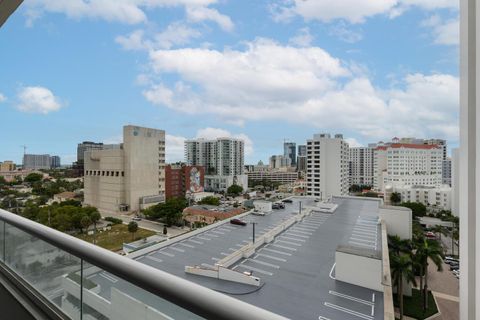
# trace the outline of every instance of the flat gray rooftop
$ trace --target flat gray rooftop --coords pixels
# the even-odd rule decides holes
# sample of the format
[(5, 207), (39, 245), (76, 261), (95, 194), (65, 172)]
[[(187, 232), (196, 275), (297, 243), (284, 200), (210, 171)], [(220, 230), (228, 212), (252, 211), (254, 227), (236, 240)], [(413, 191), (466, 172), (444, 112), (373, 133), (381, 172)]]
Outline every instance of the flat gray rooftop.
[[(335, 252), (338, 246), (356, 246), (355, 252), (371, 254), (381, 250), (380, 228), (376, 223), (378, 216), (378, 202), (359, 199), (334, 198), (333, 202), (340, 204), (334, 214), (316, 213), (306, 217), (277, 236), (274, 241), (259, 248), (252, 257), (239, 261), (230, 268), (241, 272), (252, 271), (255, 276), (261, 278), (262, 286), (256, 287), (184, 273), (185, 266), (199, 265), (208, 267), (252, 240), (252, 225), (242, 226), (232, 225), (228, 221), (214, 228), (179, 241), (173, 240), (160, 249), (156, 249), (135, 259), (138, 261), (196, 283), (292, 319), (315, 319), (328, 320), (383, 319), (383, 293), (335, 280)], [(105, 272), (98, 272), (87, 277), (102, 287), (100, 294), (109, 299), (111, 287), (115, 287), (150, 305), (175, 319), (194, 319), (194, 316), (156, 298)], [(248, 222), (256, 222), (256, 236), (262, 235), (298, 212), (300, 200), (303, 207), (314, 206), (313, 198), (296, 198), (282, 210), (274, 210), (271, 214), (264, 216), (248, 215), (241, 219)]]

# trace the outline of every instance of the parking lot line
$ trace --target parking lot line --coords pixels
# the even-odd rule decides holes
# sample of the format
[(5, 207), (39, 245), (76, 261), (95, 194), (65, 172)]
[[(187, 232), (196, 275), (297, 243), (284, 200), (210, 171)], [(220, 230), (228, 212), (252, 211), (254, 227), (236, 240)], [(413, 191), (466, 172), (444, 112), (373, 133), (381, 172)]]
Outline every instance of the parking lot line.
[(331, 320), (331, 319), (321, 316), (320, 315), (318, 319), (321, 320)]
[(359, 233), (368, 235), (372, 236), (376, 236), (377, 234), (375, 232), (367, 231), (357, 230), (353, 230), (352, 233)]
[(173, 247), (169, 247), (170, 249), (180, 252), (185, 252), (185, 250), (179, 248)]
[(267, 254), (259, 253), (258, 252), (257, 256), (265, 257), (273, 260), (285, 262), (288, 260), (281, 258), (272, 256)]
[(218, 238), (220, 236), (213, 234), (209, 233), (205, 235), (209, 236)]
[(273, 274), (274, 273), (270, 272), (260, 269), (249, 266), (248, 266), (241, 264), (236, 266), (239, 267), (252, 271), (255, 271), (260, 273), (263, 274), (272, 276)]
[(221, 227), (223, 228), (219, 228), (216, 230), (220, 231), (225, 232), (230, 232), (233, 230), (228, 229)]
[(237, 244), (234, 246), (241, 247), (246, 246), (243, 244)]
[(372, 316), (368, 315), (343, 307), (330, 303), (326, 302), (323, 304), (326, 306), (349, 314), (352, 315), (368, 320), (374, 320), (374, 318)]
[(290, 256), (293, 254), (285, 252), (263, 247), (265, 248), (260, 249), (259, 251), (263, 250), (271, 252), (280, 254), (288, 256)]
[(377, 237), (374, 235), (370, 235), (362, 234), (352, 233), (351, 237), (354, 238), (354, 237), (357, 238), (365, 239), (376, 240)]
[(161, 262), (164, 261), (158, 258), (150, 256), (152, 255), (147, 255), (146, 258), (157, 262)]
[(195, 237), (202, 240), (206, 240), (209, 241), (212, 239), (203, 237), (200, 236)]
[(211, 232), (223, 235), (226, 233), (224, 232), (223, 232), (215, 230), (211, 230)]
[(313, 228), (308, 227), (298, 226), (298, 225), (294, 227), (296, 231), (297, 229), (308, 232), (312, 232), (315, 231), (311, 229)]
[(276, 244), (272, 244), (272, 246), (276, 247), (281, 248), (292, 251), (297, 251), (297, 249), (295, 248), (288, 247)]
[(370, 306), (374, 305), (374, 303), (370, 301), (365, 300), (348, 295), (344, 294), (331, 290), (330, 289), (329, 294), (336, 296), (353, 301), (364, 304)]
[(288, 241), (282, 240), (277, 240), (275, 241), (276, 243), (280, 242), (285, 243), (289, 245), (293, 245), (298, 247), (302, 246), (301, 244)]
[(286, 232), (285, 234), (289, 235), (293, 235), (294, 236), (304, 238), (306, 239), (311, 238), (309, 236), (296, 234), (292, 232)]
[(369, 232), (376, 233), (376, 228), (367, 228), (355, 226), (353, 229), (354, 230), (366, 231)]
[(195, 246), (191, 245), (181, 242), (178, 244), (189, 248), (195, 248)]
[(291, 238), (293, 237), (283, 236), (284, 235), (280, 236), (281, 238), (295, 241), (305, 242), (307, 241), (303, 239)]
[(292, 228), (292, 231), (297, 232), (303, 234), (312, 235), (313, 233), (300, 230), (295, 229), (297, 228)]
[(277, 269), (281, 268), (280, 267), (280, 266), (273, 264), (265, 262), (260, 260), (252, 259), (247, 259), (247, 261), (252, 262), (253, 262), (269, 267)]
[(158, 251), (159, 254), (162, 254), (170, 257), (174, 257), (176, 255), (163, 251)]
[(200, 244), (201, 245), (205, 243), (191, 239), (186, 240), (189, 241), (193, 243)]
[(368, 240), (357, 238), (351, 237), (350, 240), (362, 242), (367, 243), (375, 244), (376, 242), (377, 241)]
[(318, 229), (318, 227), (311, 226), (307, 224), (303, 223), (304, 224), (299, 224), (298, 227), (301, 228), (306, 229), (313, 232), (314, 231)]

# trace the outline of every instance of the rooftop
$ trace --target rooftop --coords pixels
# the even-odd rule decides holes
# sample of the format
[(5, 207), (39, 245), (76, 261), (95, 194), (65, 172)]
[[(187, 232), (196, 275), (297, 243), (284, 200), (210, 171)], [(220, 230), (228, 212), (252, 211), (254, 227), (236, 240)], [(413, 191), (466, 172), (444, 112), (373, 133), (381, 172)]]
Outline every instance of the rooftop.
[[(359, 315), (365, 320), (383, 319), (383, 293), (335, 280), (335, 253), (337, 249), (354, 251), (358, 254), (366, 256), (379, 256), (381, 248), (380, 229), (376, 222), (378, 218), (378, 202), (359, 199), (335, 198), (332, 200), (339, 205), (334, 214), (315, 212), (292, 225), (277, 236), (274, 241), (260, 247), (250, 258), (241, 259), (229, 268), (241, 272), (250, 271), (262, 281), (259, 287), (185, 273), (185, 266), (200, 266), (211, 268), (216, 262), (252, 241), (252, 222), (256, 223), (256, 238), (296, 215), (301, 201), (303, 208), (315, 207), (314, 198), (297, 197), (282, 210), (274, 210), (271, 214), (264, 216), (255, 216), (247, 213), (240, 216), (248, 226), (231, 225), (227, 220), (130, 255), (135, 260), (164, 271), (292, 319), (358, 319)], [(89, 276), (89, 280), (99, 284), (101, 288), (100, 295), (109, 297), (113, 286), (135, 297), (138, 293), (121, 279), (99, 272)], [(151, 301), (149, 297), (137, 296), (139, 300), (158, 308), (168, 315), (168, 307), (163, 308), (161, 300)], [(363, 228), (374, 240), (366, 242), (352, 235), (355, 228)]]

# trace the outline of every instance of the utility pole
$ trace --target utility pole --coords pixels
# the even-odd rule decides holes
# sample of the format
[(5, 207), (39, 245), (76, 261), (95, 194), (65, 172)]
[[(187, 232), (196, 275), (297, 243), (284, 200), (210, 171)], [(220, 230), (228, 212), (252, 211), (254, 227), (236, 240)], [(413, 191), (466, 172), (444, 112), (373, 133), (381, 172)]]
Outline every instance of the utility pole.
[(252, 241), (254, 245), (255, 243), (255, 225), (258, 223), (256, 222), (251, 222), (253, 228), (252, 232), (253, 231), (253, 239)]
[(21, 145), (22, 148), (23, 146), (23, 151), (22, 166), (23, 168), (21, 169), (26, 169), (24, 168), (25, 166), (25, 162), (24, 164), (25, 158), (27, 147), (26, 145)]
[(303, 202), (299, 201), (299, 214), (303, 213), (302, 212), (302, 203)]

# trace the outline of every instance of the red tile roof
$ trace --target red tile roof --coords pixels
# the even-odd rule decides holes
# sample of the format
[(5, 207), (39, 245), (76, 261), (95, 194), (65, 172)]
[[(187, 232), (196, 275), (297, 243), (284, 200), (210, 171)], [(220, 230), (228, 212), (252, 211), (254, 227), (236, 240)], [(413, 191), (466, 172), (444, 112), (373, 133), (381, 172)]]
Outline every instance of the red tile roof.
[(379, 146), (375, 149), (378, 150), (387, 150), (387, 148), (401, 148), (420, 149), (427, 149), (425, 150), (433, 149), (437, 149), (440, 147), (439, 146), (435, 144), (431, 145), (419, 144), (396, 143), (392, 143), (392, 144), (385, 146)]

